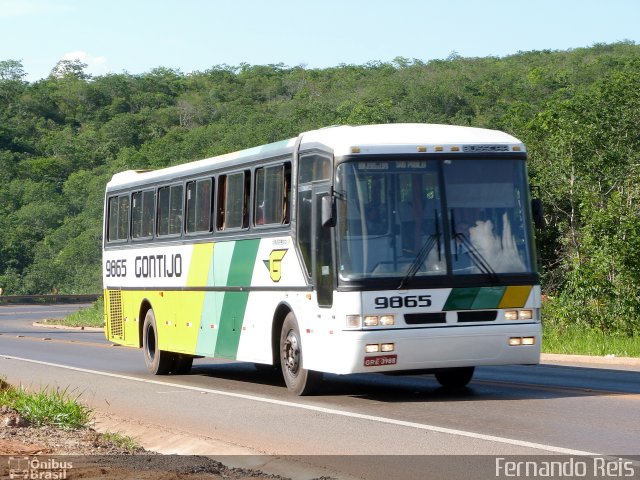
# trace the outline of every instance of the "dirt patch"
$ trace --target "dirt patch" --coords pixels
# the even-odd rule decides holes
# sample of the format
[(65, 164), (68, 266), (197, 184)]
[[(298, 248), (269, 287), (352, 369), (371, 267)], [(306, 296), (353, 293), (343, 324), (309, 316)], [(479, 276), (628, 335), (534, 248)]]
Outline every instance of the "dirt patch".
[(230, 479), (234, 480), (249, 479), (284, 479), (284, 477), (266, 474), (261, 471), (237, 468), (230, 468), (210, 458), (202, 456), (186, 456), (160, 455), (138, 447), (132, 450), (123, 447), (111, 441), (105, 440), (103, 436), (91, 428), (79, 430), (64, 430), (49, 426), (39, 427), (31, 426), (22, 415), (3, 406), (0, 410), (0, 455), (6, 456), (7, 461), (0, 459), (0, 477), (5, 478), (13, 474), (15, 478), (32, 478), (28, 474), (34, 471), (49, 474), (48, 478), (56, 478), (111, 479), (115, 480), (132, 479), (150, 480), (179, 479)]
[(28, 421), (17, 412), (2, 406), (0, 410), (0, 455), (45, 455), (49, 454), (64, 455), (122, 455), (143, 454), (147, 455), (154, 454), (139, 447), (130, 450), (104, 439), (102, 435), (90, 428), (78, 430), (64, 430), (49, 426), (37, 427), (30, 425)]

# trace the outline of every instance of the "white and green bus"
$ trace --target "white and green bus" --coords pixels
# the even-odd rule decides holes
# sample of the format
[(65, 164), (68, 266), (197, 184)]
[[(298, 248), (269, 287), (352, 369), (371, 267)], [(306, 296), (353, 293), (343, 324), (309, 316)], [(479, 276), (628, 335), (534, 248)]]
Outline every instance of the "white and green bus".
[(368, 372), (431, 371), (445, 388), (464, 386), (471, 380), (475, 366), (539, 363), (541, 338), (539, 278), (537, 274), (525, 147), (519, 140), (502, 132), (475, 128), (424, 124), (383, 125), (331, 127), (301, 134), (289, 140), (154, 171), (127, 171), (114, 175), (106, 189), (104, 215), (103, 274), (107, 339), (116, 343), (143, 349), (147, 369), (153, 374), (183, 374), (189, 372), (195, 357), (217, 357), (280, 367), (288, 388), (300, 396), (317, 389), (323, 373), (344, 374)]

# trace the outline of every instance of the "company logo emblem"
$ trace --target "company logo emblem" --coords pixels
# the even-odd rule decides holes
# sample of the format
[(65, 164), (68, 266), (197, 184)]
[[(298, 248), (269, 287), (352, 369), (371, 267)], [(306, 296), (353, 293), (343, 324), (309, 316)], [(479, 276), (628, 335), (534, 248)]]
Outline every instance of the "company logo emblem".
[(276, 249), (271, 251), (270, 255), (268, 260), (263, 260), (264, 264), (268, 268), (271, 280), (274, 282), (279, 282), (282, 276), (281, 267), (282, 260), (286, 253), (287, 253), (288, 249)]

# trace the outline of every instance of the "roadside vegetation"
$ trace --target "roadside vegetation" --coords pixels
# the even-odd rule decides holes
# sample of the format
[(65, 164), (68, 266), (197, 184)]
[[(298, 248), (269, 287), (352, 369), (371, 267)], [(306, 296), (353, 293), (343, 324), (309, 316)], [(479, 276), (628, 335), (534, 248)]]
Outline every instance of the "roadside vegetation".
[(103, 440), (110, 442), (123, 449), (132, 453), (140, 449), (140, 445), (131, 437), (120, 433), (113, 433), (107, 432), (102, 435)]
[(103, 299), (101, 296), (91, 307), (85, 308), (77, 311), (63, 318), (51, 319), (46, 320), (46, 324), (60, 325), (72, 327), (89, 327), (100, 328), (104, 327), (104, 306)]
[(314, 69), (276, 65), (217, 65), (205, 71), (186, 73), (163, 67), (136, 76), (126, 73), (90, 77), (81, 61), (61, 61), (47, 78), (29, 83), (20, 60), (0, 60), (0, 286), (6, 294), (93, 293), (101, 291), (101, 227), (105, 184), (115, 172), (131, 169), (159, 168), (293, 137), (301, 132), (330, 125), (405, 122), (441, 123), (499, 129), (515, 135), (527, 145), (533, 193), (544, 201), (546, 226), (537, 234), (544, 294), (551, 298), (545, 317), (561, 338), (571, 332), (626, 338), (637, 343), (640, 332), (640, 166), (640, 46), (626, 41), (564, 51), (531, 51), (504, 57), (466, 58), (453, 53), (447, 59), (427, 61), (399, 57), (392, 61)]
[(52, 389), (35, 392), (29, 392), (21, 388), (14, 388), (0, 378), (0, 406), (8, 408), (15, 411), (25, 419), (32, 426), (53, 426), (64, 429), (77, 429), (86, 428), (91, 418), (91, 410), (78, 401), (77, 397), (72, 396), (67, 390)]
[[(27, 442), (33, 441), (47, 446), (50, 439), (54, 444), (61, 439), (72, 445), (74, 441), (81, 441), (80, 450), (85, 453), (114, 453), (123, 454), (146, 453), (144, 449), (131, 437), (118, 433), (97, 433), (91, 428), (92, 418), (92, 410), (81, 402), (78, 396), (65, 389), (48, 389), (32, 392), (20, 387), (14, 387), (0, 377), (0, 417), (3, 421), (0, 425), (13, 430), (13, 434), (6, 435), (7, 432), (0, 431), (0, 446), (3, 439), (22, 439)], [(20, 430), (26, 430), (20, 434)]]
[(543, 323), (543, 333), (542, 352), (547, 353), (577, 355), (627, 357), (640, 357), (640, 338), (617, 333), (603, 333), (587, 327), (573, 324), (560, 324), (550, 321)]

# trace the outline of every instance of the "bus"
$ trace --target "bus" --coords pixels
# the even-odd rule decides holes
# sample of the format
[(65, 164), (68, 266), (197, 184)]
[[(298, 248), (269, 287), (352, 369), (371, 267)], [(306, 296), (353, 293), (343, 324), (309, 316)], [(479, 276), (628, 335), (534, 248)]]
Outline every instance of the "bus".
[(152, 171), (127, 171), (115, 174), (106, 186), (104, 210), (103, 274), (106, 336), (110, 342), (142, 349), (148, 372), (157, 375), (190, 373), (194, 358), (213, 357), (279, 367), (289, 390), (298, 395), (310, 394), (319, 388), (323, 374), (430, 372), (444, 388), (461, 388), (471, 380), (476, 366), (539, 363), (541, 338), (541, 296), (534, 241), (534, 211), (528, 185), (525, 146), (510, 134), (486, 129), (430, 124), (391, 124), (358, 126), (336, 126), (303, 133), (298, 137), (233, 153)]

